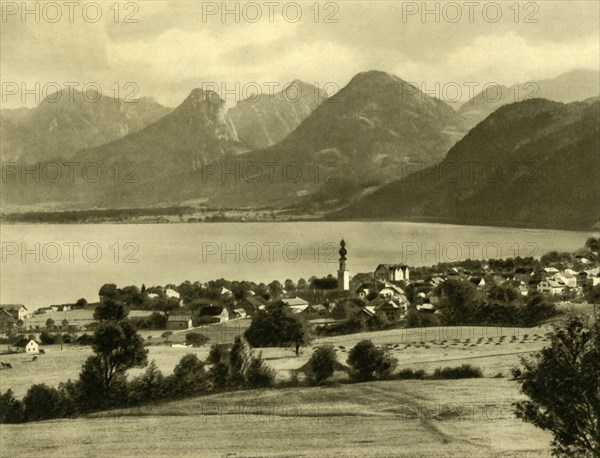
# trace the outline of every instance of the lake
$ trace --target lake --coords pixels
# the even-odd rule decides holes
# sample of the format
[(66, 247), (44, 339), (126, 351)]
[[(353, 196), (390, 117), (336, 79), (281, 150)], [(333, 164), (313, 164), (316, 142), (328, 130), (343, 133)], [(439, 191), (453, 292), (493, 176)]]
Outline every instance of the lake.
[(343, 236), (346, 242), (348, 264), (351, 274), (372, 271), (381, 263), (405, 263), (413, 267), (466, 259), (484, 259), (520, 256), (540, 256), (551, 250), (573, 251), (581, 247), (592, 232), (463, 226), (426, 223), (385, 222), (302, 222), (298, 223), (222, 223), (177, 224), (1, 225), (0, 230), (2, 249), (0, 303), (23, 303), (31, 310), (43, 306), (73, 302), (83, 296), (89, 301), (96, 301), (99, 288), (106, 283), (114, 283), (119, 286), (179, 284), (184, 281), (206, 281), (220, 278), (269, 282), (273, 280), (297, 279), (334, 274), (337, 269), (339, 241)]

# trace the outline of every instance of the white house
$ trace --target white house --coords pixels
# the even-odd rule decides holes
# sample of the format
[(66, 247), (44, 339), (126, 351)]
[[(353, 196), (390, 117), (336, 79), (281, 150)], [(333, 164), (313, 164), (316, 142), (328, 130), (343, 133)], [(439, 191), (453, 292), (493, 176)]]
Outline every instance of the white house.
[(570, 288), (575, 288), (577, 285), (577, 277), (569, 272), (565, 271), (566, 272), (556, 274), (552, 279), (561, 283)]
[(25, 352), (29, 354), (39, 354), (39, 344), (33, 339), (29, 341), (25, 347)]
[(165, 295), (169, 298), (174, 298), (178, 299), (180, 298), (180, 294), (175, 290), (171, 288), (166, 288), (165, 291)]
[(224, 287), (223, 286), (220, 292), (221, 296), (226, 297), (233, 295), (232, 291)]
[(537, 287), (537, 290), (543, 293), (554, 295), (561, 294), (567, 287), (563, 284), (562, 284), (555, 280), (548, 279), (540, 282)]
[(374, 275), (376, 279), (383, 281), (409, 281), (409, 267), (404, 264), (379, 264), (375, 270)]
[(294, 297), (294, 298), (283, 299), (282, 301), (288, 306), (289, 306), (292, 312), (295, 313), (300, 313), (304, 311), (309, 305), (307, 301), (303, 299), (298, 297)]

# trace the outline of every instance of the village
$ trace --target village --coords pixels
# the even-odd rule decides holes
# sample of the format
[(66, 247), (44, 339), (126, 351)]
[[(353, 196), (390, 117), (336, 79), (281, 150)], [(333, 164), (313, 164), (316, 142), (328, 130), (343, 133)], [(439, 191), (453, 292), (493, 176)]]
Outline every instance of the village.
[[(437, 318), (444, 299), (444, 285), (451, 281), (467, 282), (483, 295), (503, 288), (525, 300), (536, 292), (551, 304), (586, 304), (586, 291), (600, 284), (600, 271), (597, 254), (588, 247), (571, 254), (550, 253), (537, 260), (532, 258), (461, 262), (413, 268), (405, 264), (378, 264), (372, 272), (350, 275), (346, 242), (341, 240), (337, 276), (301, 279), (296, 283), (289, 279), (282, 283), (274, 281), (269, 284), (220, 280), (151, 287), (104, 285), (99, 292), (99, 300), (116, 299), (129, 308), (128, 319), (141, 330), (166, 331), (160, 335), (165, 345), (182, 344), (171, 335), (194, 330), (206, 331), (207, 327), (235, 321), (239, 330), (243, 331), (255, 316), (273, 303), (280, 302), (289, 313), (302, 321), (316, 334), (328, 335), (352, 332), (442, 324)], [(21, 304), (0, 304), (0, 330), (8, 352), (40, 353), (40, 345), (77, 343), (81, 336), (95, 331), (94, 309), (97, 303), (81, 298), (76, 303), (44, 307), (33, 311)], [(156, 336), (153, 343), (162, 341)], [(481, 323), (486, 324), (511, 324), (507, 323)]]

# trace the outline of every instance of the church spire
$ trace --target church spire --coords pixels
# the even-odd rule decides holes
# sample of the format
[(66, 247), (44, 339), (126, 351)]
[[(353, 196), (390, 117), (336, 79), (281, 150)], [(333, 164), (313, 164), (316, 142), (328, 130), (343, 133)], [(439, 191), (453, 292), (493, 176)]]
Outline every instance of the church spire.
[(340, 248), (339, 252), (340, 258), (339, 258), (338, 281), (338, 289), (346, 291), (349, 290), (349, 272), (346, 265), (347, 257), (346, 259), (347, 251), (345, 247), (346, 244), (343, 238), (340, 242)]

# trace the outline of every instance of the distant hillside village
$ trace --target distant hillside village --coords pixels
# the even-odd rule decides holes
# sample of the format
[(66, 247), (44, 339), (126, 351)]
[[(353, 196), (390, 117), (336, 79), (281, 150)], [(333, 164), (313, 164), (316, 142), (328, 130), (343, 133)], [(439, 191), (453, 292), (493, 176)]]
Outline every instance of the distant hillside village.
[[(320, 332), (350, 332), (391, 327), (448, 324), (451, 319), (438, 319), (452, 303), (451, 296), (458, 294), (456, 285), (462, 286), (460, 301), (467, 303), (472, 299), (477, 304), (459, 319), (465, 322), (484, 324), (533, 324), (516, 318), (516, 314), (532, 309), (531, 303), (542, 300), (551, 304), (560, 301), (578, 302), (599, 301), (600, 269), (598, 261), (598, 239), (590, 238), (582, 249), (574, 253), (548, 253), (538, 260), (531, 258), (514, 258), (482, 261), (472, 260), (412, 268), (405, 264), (378, 264), (372, 271), (351, 276), (345, 241), (340, 242), (338, 276), (292, 280), (286, 280), (283, 284), (276, 280), (268, 284), (220, 279), (203, 283), (186, 281), (178, 286), (173, 285), (146, 287), (128, 286), (120, 288), (113, 284), (106, 284), (99, 289), (99, 301), (113, 300), (123, 303), (129, 310), (128, 318), (141, 329), (159, 329), (177, 331), (234, 320), (250, 319), (276, 303)], [(73, 334), (95, 330), (94, 309), (97, 304), (80, 299), (76, 303), (46, 307), (33, 311), (20, 304), (0, 305), (0, 330), (8, 337), (27, 332), (63, 332)]]

